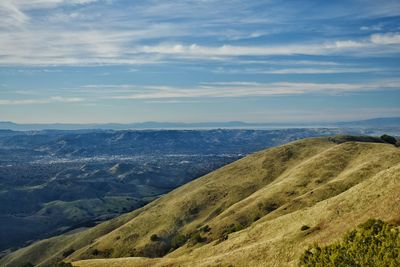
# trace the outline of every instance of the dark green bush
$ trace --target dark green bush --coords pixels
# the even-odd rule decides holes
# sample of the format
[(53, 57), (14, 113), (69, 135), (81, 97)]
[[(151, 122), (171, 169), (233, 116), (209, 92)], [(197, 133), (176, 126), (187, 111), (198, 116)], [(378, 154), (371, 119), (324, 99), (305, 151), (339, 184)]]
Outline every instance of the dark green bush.
[(200, 227), (200, 231), (204, 232), (205, 233), (209, 232), (211, 229), (209, 226), (210, 225), (207, 225), (203, 226), (201, 229)]
[(232, 224), (225, 226), (221, 236), (228, 235), (228, 234), (236, 232), (244, 229), (246, 227), (239, 223), (235, 223), (237, 224)]
[(154, 258), (157, 257), (161, 257), (165, 255), (169, 252), (171, 248), (170, 245), (163, 241), (156, 241), (146, 245), (139, 251), (138, 255), (144, 257)]
[(55, 267), (72, 267), (74, 266), (70, 263), (62, 262), (60, 262), (56, 264)]
[(70, 255), (76, 251), (72, 248), (70, 248), (68, 249), (67, 250), (63, 252), (63, 257), (65, 258), (69, 256)]
[(194, 232), (196, 233), (193, 233), (190, 239), (193, 245), (194, 244), (201, 243), (207, 241), (207, 238), (202, 236), (199, 232)]
[(186, 243), (188, 239), (188, 236), (179, 234), (175, 236), (171, 239), (171, 247), (172, 249), (176, 249), (180, 247)]
[(392, 136), (384, 134), (384, 136), (383, 134), (380, 138), (385, 142), (391, 144), (396, 145), (397, 139)]
[(399, 251), (400, 245), (400, 231), (398, 227), (391, 225), (380, 220), (373, 220), (371, 219), (346, 235), (342, 241), (334, 244), (323, 247), (317, 245), (305, 251), (300, 260), (300, 266), (319, 266), (324, 267), (349, 266), (362, 267), (377, 266), (396, 267), (400, 266), (400, 255)]
[(156, 234), (152, 234), (154, 235), (151, 235), (150, 240), (154, 242), (159, 240), (159, 238)]
[(113, 253), (113, 249), (109, 249), (101, 250), (95, 249), (92, 251), (92, 255), (97, 257), (104, 258), (109, 258), (111, 257)]
[(361, 136), (343, 135), (336, 135), (338, 136), (330, 137), (329, 136), (329, 140), (332, 142), (339, 144), (349, 142), (366, 142), (381, 143), (383, 142), (382, 138), (369, 136)]
[(309, 229), (311, 228), (307, 225), (303, 225), (301, 228), (301, 231), (304, 231)]

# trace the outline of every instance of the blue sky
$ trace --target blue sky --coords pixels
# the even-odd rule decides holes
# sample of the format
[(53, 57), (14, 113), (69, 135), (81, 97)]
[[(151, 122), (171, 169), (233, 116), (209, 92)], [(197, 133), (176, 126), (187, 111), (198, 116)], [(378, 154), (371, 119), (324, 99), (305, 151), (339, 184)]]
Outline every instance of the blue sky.
[(339, 0), (335, 1), (269, 1), (177, 0), (173, 1), (147, 0), (139, 1), (109, 0), (0, 0), (0, 120), (28, 123), (48, 122), (85, 123), (159, 121), (190, 122), (239, 120), (253, 122), (292, 122), (349, 120), (400, 115), (400, 1)]

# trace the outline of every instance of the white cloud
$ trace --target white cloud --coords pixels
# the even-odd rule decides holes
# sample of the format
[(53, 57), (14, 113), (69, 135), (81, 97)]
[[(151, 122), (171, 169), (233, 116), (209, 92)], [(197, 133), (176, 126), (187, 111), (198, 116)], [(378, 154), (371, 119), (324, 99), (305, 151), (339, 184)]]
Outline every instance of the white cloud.
[(285, 55), (324, 55), (347, 54), (362, 56), (365, 55), (370, 56), (374, 54), (388, 54), (400, 52), (400, 46), (393, 49), (385, 48), (384, 45), (391, 44), (397, 44), (398, 35), (381, 35), (377, 36), (373, 35), (370, 39), (357, 41), (355, 40), (346, 40), (330, 42), (305, 44), (301, 43), (297, 44), (265, 45), (261, 45), (255, 46), (251, 45), (243, 46), (232, 45), (212, 46), (203, 46), (195, 44), (188, 45), (180, 44), (161, 44), (150, 46), (143, 46), (135, 49), (135, 53), (141, 53), (155, 54), (193, 58), (232, 57), (245, 56), (262, 56)]
[(26, 15), (10, 2), (8, 1), (1, 1), (0, 4), (0, 28), (3, 27), (8, 27), (14, 25), (20, 25), (28, 21), (29, 19), (27, 15)]
[(346, 40), (342, 41), (334, 41), (336, 42), (326, 44), (326, 48), (331, 49), (342, 49), (355, 48), (359, 48), (364, 47), (368, 45), (368, 42), (362, 42), (351, 40)]
[(75, 5), (88, 4), (93, 2), (97, 2), (99, 0), (36, 0), (0, 0), (0, 28), (5, 27), (3, 28), (9, 27), (20, 26), (24, 24), (30, 20), (30, 17), (24, 11), (36, 9), (50, 8), (55, 7), (61, 5)]
[[(136, 92), (127, 92), (123, 94), (105, 97), (106, 98), (125, 100), (134, 99), (132, 100), (167, 99), (194, 98), (204, 97), (207, 98), (217, 98), (224, 97), (228, 98), (235, 97), (250, 97), (263, 96), (286, 95), (292, 95), (310, 93), (324, 93), (333, 94), (347, 92), (353, 92), (384, 89), (400, 89), (397, 81), (383, 81), (379, 82), (362, 84), (338, 83), (298, 83), (284, 82), (268, 83), (246, 82), (227, 82), (205, 83), (195, 87), (187, 88), (164, 86), (144, 86), (132, 85), (131, 88), (136, 88)], [(98, 88), (104, 88), (102, 85)]]
[[(267, 19), (256, 9), (258, 5), (254, 3), (232, 0), (228, 6), (225, 1), (135, 1), (127, 6), (126, 10), (120, 10), (110, 5), (91, 5), (83, 7), (78, 6), (95, 2), (111, 3), (108, 0), (0, 0), (0, 65), (90, 65), (123, 64), (127, 65), (170, 62), (176, 60), (215, 60), (226, 61), (244, 56), (260, 57), (265, 56), (277, 56), (310, 55), (314, 56), (337, 55), (348, 55), (362, 57), (374, 55), (389, 55), (400, 52), (398, 33), (375, 34), (363, 39), (345, 40), (326, 40), (319, 36), (311, 39), (320, 41), (289, 43), (285, 42), (279, 43), (267, 41), (261, 38), (255, 42), (246, 42), (246, 38), (258, 38), (274, 33), (285, 33), (284, 27), (273, 19)], [(291, 21), (296, 13), (295, 5), (290, 10), (285, 10), (286, 4), (277, 5), (271, 4), (271, 8), (284, 12), (286, 16), (281, 22)], [(42, 11), (44, 16), (35, 14), (31, 10), (57, 7), (62, 5), (76, 6), (72, 8)], [(313, 23), (313, 18), (306, 18), (302, 25), (307, 28)], [(289, 23), (287, 27), (293, 31), (296, 27)], [(393, 12), (393, 8), (385, 8), (385, 12)], [(379, 4), (375, 9), (383, 11)], [(19, 26), (14, 29), (9, 26)]]
[(283, 55), (287, 56), (296, 55), (348, 55), (362, 57), (367, 57), (375, 55), (389, 55), (400, 52), (400, 34), (372, 35), (369, 40), (355, 41), (351, 40), (326, 43), (266, 45), (251, 45), (241, 46), (233, 45), (211, 46), (176, 44), (141, 45), (134, 42), (162, 31), (154, 28), (154, 32), (120, 31), (89, 31), (67, 32), (32, 32), (0, 33), (0, 65), (85, 65), (124, 64), (129, 65), (168, 62), (175, 60), (227, 60), (243, 56), (268, 56)]
[(326, 74), (345, 73), (355, 73), (372, 72), (381, 71), (380, 69), (366, 68), (333, 68), (329, 69), (323, 68), (290, 68), (286, 69), (270, 70), (260, 71), (260, 73), (271, 74)]
[(376, 25), (366, 26), (364, 26), (360, 27), (360, 30), (365, 31), (381, 31), (383, 29), (383, 25), (379, 24)]
[(41, 104), (60, 103), (73, 103), (82, 102), (86, 100), (84, 98), (76, 97), (70, 97), (54, 96), (52, 97), (41, 99), (0, 99), (0, 105), (37, 105)]
[(372, 35), (371, 36), (371, 42), (375, 44), (382, 45), (387, 45), (400, 44), (400, 33), (395, 32), (395, 33), (374, 34)]
[(335, 68), (319, 67), (317, 68), (293, 68), (273, 69), (251, 68), (241, 68), (233, 69), (219, 68), (212, 72), (215, 73), (232, 74), (326, 74), (347, 73), (357, 73), (376, 72), (380, 72), (385, 71), (384, 69), (374, 68), (359, 68), (347, 67)]
[(49, 8), (54, 7), (60, 5), (78, 5), (87, 4), (99, 1), (100, 0), (1, 0), (8, 5), (12, 5), (17, 8), (20, 9), (25, 10), (43, 8)]

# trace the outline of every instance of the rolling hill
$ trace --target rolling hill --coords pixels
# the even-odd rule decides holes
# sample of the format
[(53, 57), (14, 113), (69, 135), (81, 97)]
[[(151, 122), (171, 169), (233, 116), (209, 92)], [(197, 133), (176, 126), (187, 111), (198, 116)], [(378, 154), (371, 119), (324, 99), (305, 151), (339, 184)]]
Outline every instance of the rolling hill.
[(141, 207), (158, 197), (192, 180), (256, 151), (302, 138), (336, 134), (338, 129), (287, 129), (270, 131), (258, 130), (213, 130), (123, 131), (100, 130), (76, 131), (36, 131), (30, 132), (0, 131), (0, 256), (38, 240), (62, 234), (76, 228), (88, 227)]
[(139, 209), (98, 225), (88, 230), (66, 234), (39, 242), (10, 254), (0, 260), (0, 266), (19, 266), (29, 263), (39, 266), (52, 266), (63, 259), (78, 267), (107, 266), (297, 266), (302, 252), (314, 243), (328, 244), (340, 238), (349, 230), (372, 217), (396, 223), (400, 221), (400, 149), (372, 138), (330, 138), (326, 137), (300, 140), (252, 154), (180, 187)]

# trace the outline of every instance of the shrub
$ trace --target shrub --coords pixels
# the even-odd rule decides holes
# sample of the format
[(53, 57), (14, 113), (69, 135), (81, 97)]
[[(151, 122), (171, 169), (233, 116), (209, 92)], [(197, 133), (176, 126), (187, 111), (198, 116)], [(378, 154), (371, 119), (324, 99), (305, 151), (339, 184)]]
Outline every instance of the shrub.
[(62, 253), (64, 254), (62, 254), (65, 259), (67, 257), (76, 251), (72, 248), (71, 248), (67, 249), (67, 250)]
[(336, 135), (338, 136), (330, 137), (329, 136), (329, 140), (332, 142), (339, 144), (349, 142), (373, 142), (382, 143), (383, 141), (381, 138), (369, 136), (361, 136), (343, 135)]
[(113, 250), (112, 248), (110, 249), (106, 249), (102, 251), (102, 250), (95, 249), (92, 251), (92, 255), (98, 257), (105, 258), (109, 258), (113, 254)]
[(70, 263), (62, 262), (60, 262), (56, 264), (55, 267), (72, 267), (74, 266)]
[(155, 242), (145, 245), (139, 252), (139, 256), (146, 257), (154, 258), (157, 257), (161, 257), (165, 255), (170, 251), (170, 247), (166, 242), (162, 241), (155, 241)]
[(155, 234), (153, 234), (152, 236), (151, 234), (150, 240), (154, 242), (159, 241), (159, 237)]
[(279, 204), (275, 203), (265, 203), (263, 207), (264, 211), (266, 211), (268, 213), (272, 212), (279, 208), (280, 206)]
[(383, 134), (380, 138), (385, 142), (391, 144), (396, 145), (397, 139), (392, 136), (384, 134), (384, 136)]
[(180, 247), (187, 242), (188, 238), (188, 236), (180, 234), (179, 234), (175, 236), (171, 239), (171, 245), (172, 249), (176, 249)]
[(305, 266), (322, 266), (326, 267), (345, 266), (358, 266), (362, 267), (373, 266), (386, 266), (391, 267), (400, 266), (400, 255), (398, 252), (400, 241), (400, 232), (399, 228), (379, 220), (369, 220), (356, 229), (346, 234), (342, 242), (335, 243), (324, 247), (320, 247), (316, 245), (312, 248), (305, 251), (300, 260), (300, 265)]
[(219, 242), (222, 242), (228, 239), (228, 235), (235, 232), (239, 231), (245, 228), (245, 226), (239, 223), (234, 224), (226, 225), (221, 233), (220, 232), (219, 238)]
[(209, 226), (210, 225), (207, 225), (203, 226), (201, 229), (200, 227), (200, 231), (204, 232), (205, 233), (209, 232), (211, 229)]
[(253, 222), (258, 221), (261, 217), (258, 213), (257, 215), (255, 215), (254, 219), (253, 217)]
[(301, 231), (304, 231), (309, 229), (311, 228), (307, 225), (303, 225), (301, 228)]
[(199, 232), (196, 232), (192, 234), (190, 239), (191, 239), (192, 244), (193, 244), (201, 243), (207, 241), (207, 238), (202, 236), (201, 235)]

